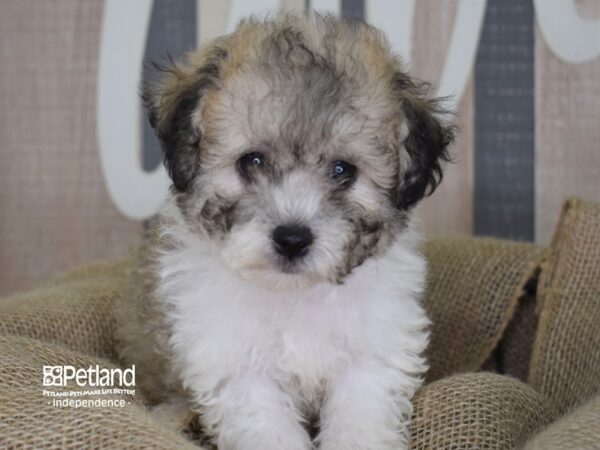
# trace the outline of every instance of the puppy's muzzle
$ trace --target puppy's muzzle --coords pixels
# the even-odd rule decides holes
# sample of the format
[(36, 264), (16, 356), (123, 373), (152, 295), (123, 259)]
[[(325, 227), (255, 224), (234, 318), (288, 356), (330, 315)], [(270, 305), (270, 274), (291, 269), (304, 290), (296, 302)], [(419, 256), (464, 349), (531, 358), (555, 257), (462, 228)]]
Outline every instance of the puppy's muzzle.
[(309, 248), (313, 241), (314, 237), (311, 231), (308, 227), (299, 225), (280, 225), (273, 230), (272, 237), (276, 251), (290, 261), (297, 259), (305, 255), (309, 250)]

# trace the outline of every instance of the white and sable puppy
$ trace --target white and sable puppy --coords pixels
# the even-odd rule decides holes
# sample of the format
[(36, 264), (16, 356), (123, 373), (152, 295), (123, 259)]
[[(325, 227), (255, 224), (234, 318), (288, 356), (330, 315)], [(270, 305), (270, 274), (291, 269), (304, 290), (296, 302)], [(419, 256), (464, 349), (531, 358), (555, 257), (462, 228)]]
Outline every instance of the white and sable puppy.
[(173, 181), (172, 193), (157, 220), (137, 274), (138, 292), (123, 303), (118, 334), (124, 362), (136, 364), (140, 388), (158, 409), (179, 404), (197, 413), (204, 433), (220, 450), (395, 449), (407, 447), (412, 395), (420, 385), (427, 366), (423, 354), (428, 341), (428, 320), (420, 302), (426, 269), (410, 219), (414, 205), (437, 186), (453, 130), (440, 121), (438, 103), (428, 95), (425, 85), (410, 79), (378, 30), (364, 23), (317, 15), (245, 20), (229, 35), (216, 39), (181, 62), (162, 69), (156, 81), (143, 88), (151, 122), (164, 149), (166, 166)]

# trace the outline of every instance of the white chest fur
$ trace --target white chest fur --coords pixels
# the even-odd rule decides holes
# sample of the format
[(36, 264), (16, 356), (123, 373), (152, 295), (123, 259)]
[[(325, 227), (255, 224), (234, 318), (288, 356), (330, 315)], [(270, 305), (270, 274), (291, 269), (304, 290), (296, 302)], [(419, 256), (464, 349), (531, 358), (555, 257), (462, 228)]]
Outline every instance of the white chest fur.
[(425, 368), (421, 355), (427, 343), (427, 318), (419, 302), (425, 271), (424, 259), (414, 250), (414, 237), (399, 240), (383, 257), (370, 259), (353, 272), (342, 285), (318, 284), (303, 290), (273, 291), (241, 279), (224, 267), (216, 254), (197, 238), (186, 239), (186, 245), (162, 254), (160, 258), (160, 282), (159, 294), (168, 311), (175, 365), (184, 385), (199, 398), (209, 398), (224, 381), (248, 372), (264, 374), (290, 392), (292, 396), (310, 402), (310, 397), (317, 396), (320, 387), (335, 380), (344, 369), (358, 362), (381, 366), (406, 374), (421, 374)]

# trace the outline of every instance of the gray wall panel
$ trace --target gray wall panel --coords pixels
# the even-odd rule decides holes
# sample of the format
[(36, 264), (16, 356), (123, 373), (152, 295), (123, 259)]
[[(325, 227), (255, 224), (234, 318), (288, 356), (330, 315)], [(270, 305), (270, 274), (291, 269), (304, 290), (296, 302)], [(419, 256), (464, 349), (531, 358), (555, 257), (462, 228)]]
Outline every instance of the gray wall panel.
[(365, 19), (365, 7), (364, 2), (367, 0), (342, 0), (341, 9), (343, 17), (361, 19)]
[[(176, 60), (184, 52), (196, 47), (196, 0), (154, 0), (153, 7), (147, 39), (145, 55), (146, 64), (143, 70), (143, 79), (145, 80), (152, 76), (147, 66), (149, 61), (161, 62), (166, 60), (168, 54)], [(142, 165), (145, 170), (152, 171), (162, 160), (160, 145), (144, 113)]]
[(489, 0), (479, 46), (475, 69), (475, 163), (474, 226), (476, 234), (523, 240), (533, 240), (534, 220), (534, 60), (534, 14), (532, 0)]

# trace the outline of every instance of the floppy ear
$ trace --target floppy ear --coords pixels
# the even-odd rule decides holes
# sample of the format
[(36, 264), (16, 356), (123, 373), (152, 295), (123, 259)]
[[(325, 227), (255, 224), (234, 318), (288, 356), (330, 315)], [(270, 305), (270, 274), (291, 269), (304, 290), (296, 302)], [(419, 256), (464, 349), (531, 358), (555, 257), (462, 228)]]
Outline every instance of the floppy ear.
[(424, 197), (432, 194), (443, 178), (442, 162), (451, 160), (448, 150), (454, 136), (454, 127), (444, 124), (439, 116), (446, 113), (439, 105), (439, 100), (429, 97), (429, 85), (425, 83), (416, 83), (407, 74), (397, 73), (394, 77), (394, 89), (400, 100), (402, 112), (404, 115), (407, 133), (400, 146), (400, 151), (407, 153), (400, 158), (401, 164), (399, 185), (396, 194), (395, 202), (398, 208), (408, 210)]
[(164, 163), (176, 189), (183, 192), (189, 189), (198, 172), (202, 137), (201, 98), (209, 90), (217, 88), (220, 71), (220, 62), (227, 56), (224, 50), (217, 49), (210, 52), (199, 67), (188, 61), (178, 65), (171, 58), (168, 65), (153, 64), (157, 76), (155, 81), (145, 83), (142, 87), (142, 96), (151, 126), (153, 127), (164, 152)]

